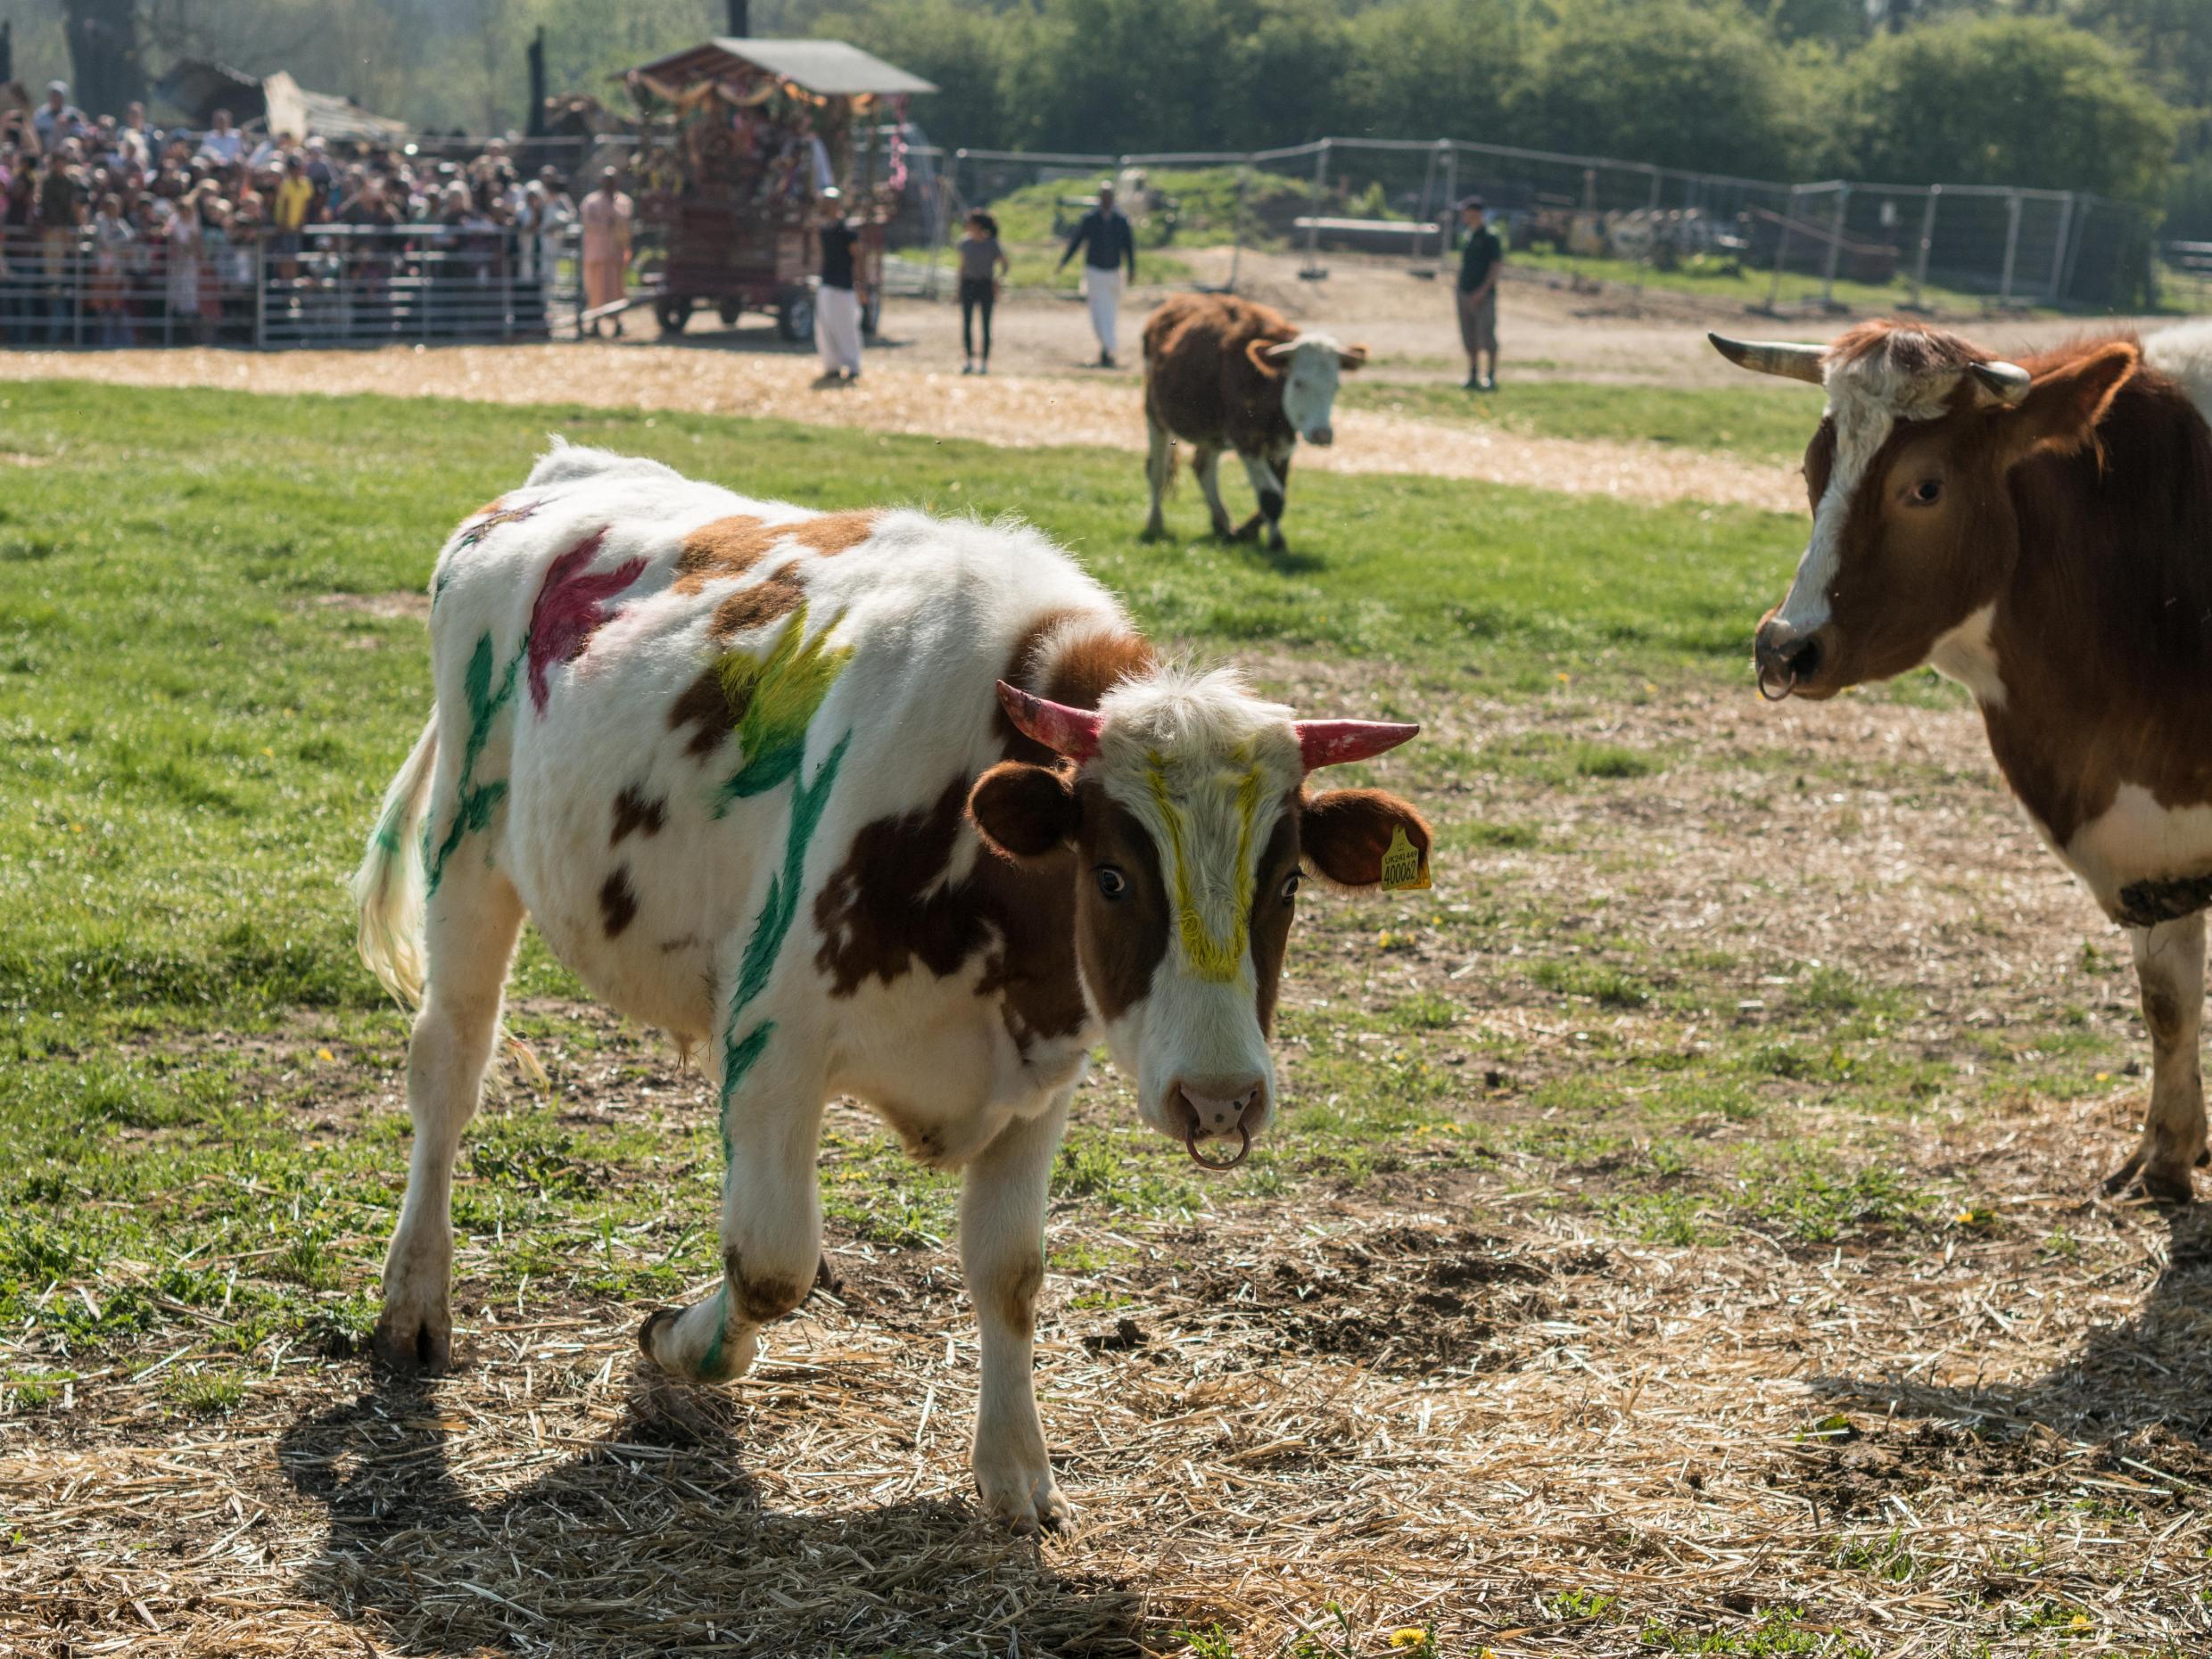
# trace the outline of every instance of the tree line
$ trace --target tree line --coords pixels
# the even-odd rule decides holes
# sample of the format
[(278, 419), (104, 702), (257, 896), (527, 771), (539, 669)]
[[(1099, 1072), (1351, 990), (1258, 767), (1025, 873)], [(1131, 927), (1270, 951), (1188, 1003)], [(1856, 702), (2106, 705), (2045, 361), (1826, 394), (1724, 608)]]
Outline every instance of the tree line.
[[(934, 80), (944, 89), (912, 111), (935, 140), (951, 145), (1104, 152), (1265, 148), (1324, 136), (1472, 139), (1778, 179), (1831, 177), (2087, 189), (2167, 210), (2169, 234), (2212, 236), (2212, 0), (751, 0), (754, 34), (840, 36)], [(150, 79), (175, 56), (210, 55), (257, 75), (285, 68), (307, 87), (342, 94), (423, 128), (491, 131), (524, 124), (526, 43), (544, 27), (551, 87), (622, 101), (614, 71), (725, 29), (724, 0), (365, 0), (334, 8), (319, 0), (0, 0), (0, 21), (12, 21), (18, 79), (71, 77), (72, 20), (101, 19), (103, 40), (136, 15), (136, 51)]]

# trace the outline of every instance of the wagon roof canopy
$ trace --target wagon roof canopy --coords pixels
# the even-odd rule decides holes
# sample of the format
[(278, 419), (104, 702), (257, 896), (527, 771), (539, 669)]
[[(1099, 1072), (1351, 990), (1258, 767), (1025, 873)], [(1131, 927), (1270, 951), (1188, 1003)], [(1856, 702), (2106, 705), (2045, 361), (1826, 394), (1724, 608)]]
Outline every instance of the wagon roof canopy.
[(848, 43), (829, 39), (772, 39), (719, 37), (631, 71), (662, 83), (683, 85), (729, 78), (748, 69), (769, 73), (820, 96), (881, 95), (937, 92), (936, 85), (897, 68)]

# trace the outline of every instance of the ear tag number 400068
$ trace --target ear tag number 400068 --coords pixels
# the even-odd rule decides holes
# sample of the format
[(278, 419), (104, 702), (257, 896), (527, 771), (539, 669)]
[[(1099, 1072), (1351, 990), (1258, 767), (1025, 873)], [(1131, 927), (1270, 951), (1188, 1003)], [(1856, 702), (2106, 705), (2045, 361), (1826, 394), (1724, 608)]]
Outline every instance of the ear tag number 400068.
[(1408, 841), (1403, 825), (1393, 827), (1391, 839), (1381, 860), (1381, 887), (1385, 891), (1407, 891), (1429, 889), (1432, 885), (1425, 856)]

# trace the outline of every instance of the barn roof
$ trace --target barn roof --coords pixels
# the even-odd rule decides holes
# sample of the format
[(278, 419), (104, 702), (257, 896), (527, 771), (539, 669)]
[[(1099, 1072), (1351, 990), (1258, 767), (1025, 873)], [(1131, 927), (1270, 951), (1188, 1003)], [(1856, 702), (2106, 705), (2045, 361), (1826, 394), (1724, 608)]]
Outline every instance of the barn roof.
[(717, 37), (693, 47), (638, 68), (634, 72), (663, 83), (685, 84), (730, 78), (750, 69), (791, 81), (807, 91), (821, 96), (929, 93), (939, 90), (934, 84), (899, 69), (846, 42), (827, 39), (770, 39)]

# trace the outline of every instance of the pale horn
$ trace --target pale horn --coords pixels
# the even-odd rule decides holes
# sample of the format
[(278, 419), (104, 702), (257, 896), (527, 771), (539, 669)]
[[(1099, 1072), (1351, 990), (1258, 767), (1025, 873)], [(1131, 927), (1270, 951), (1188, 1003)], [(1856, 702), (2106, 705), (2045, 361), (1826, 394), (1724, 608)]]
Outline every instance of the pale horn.
[(1982, 388), (2004, 404), (2018, 405), (2028, 392), (2032, 377), (2027, 370), (2009, 362), (1993, 360), (1972, 365), (1969, 371)]
[(1822, 364), (1828, 348), (1816, 344), (1780, 342), (1738, 341), (1711, 332), (1707, 337), (1715, 349), (1732, 362), (1747, 369), (1817, 384), (1823, 384)]

